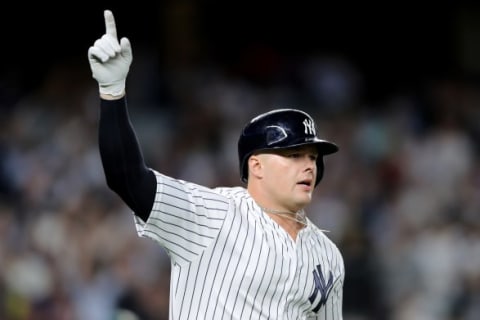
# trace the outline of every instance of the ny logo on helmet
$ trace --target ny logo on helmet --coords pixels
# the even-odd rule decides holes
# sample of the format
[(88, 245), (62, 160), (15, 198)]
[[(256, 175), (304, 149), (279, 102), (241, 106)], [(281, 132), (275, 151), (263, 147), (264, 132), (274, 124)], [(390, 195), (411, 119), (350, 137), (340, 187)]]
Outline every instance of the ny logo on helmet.
[(315, 126), (313, 120), (311, 119), (306, 118), (303, 122), (303, 123), (305, 130), (305, 134), (314, 135), (316, 135), (315, 128)]

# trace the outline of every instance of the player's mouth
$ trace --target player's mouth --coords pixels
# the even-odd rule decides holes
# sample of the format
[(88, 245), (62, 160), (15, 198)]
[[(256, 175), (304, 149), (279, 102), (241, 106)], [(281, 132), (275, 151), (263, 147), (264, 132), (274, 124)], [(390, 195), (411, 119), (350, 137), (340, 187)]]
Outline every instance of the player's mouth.
[(312, 186), (313, 180), (314, 179), (303, 179), (305, 180), (299, 180), (301, 181), (297, 182), (297, 185), (303, 186), (301, 187), (308, 189), (309, 191)]

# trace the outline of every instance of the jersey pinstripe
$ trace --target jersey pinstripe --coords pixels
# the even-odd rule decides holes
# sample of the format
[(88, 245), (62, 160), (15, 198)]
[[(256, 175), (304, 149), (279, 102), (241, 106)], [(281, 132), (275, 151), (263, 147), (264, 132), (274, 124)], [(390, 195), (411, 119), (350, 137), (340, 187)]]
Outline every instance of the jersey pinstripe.
[(134, 218), (138, 234), (158, 242), (168, 252), (172, 265), (170, 291), (170, 319), (296, 319), (342, 319), (342, 298), (344, 275), (343, 258), (334, 243), (309, 221), (307, 226), (300, 231), (295, 242), (281, 227), (262, 211), (244, 188), (240, 187), (212, 189), (172, 178), (155, 172), (157, 180), (157, 192), (151, 214), (146, 223), (138, 218)]

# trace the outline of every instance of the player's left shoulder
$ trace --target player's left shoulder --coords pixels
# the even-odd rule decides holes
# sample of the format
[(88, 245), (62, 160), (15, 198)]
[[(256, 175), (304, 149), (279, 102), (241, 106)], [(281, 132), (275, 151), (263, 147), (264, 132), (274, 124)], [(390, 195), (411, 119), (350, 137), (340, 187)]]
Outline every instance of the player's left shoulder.
[(329, 230), (323, 229), (317, 226), (316, 224), (312, 223), (312, 221), (308, 220), (308, 227), (311, 232), (316, 236), (322, 239), (324, 239), (324, 241), (328, 242), (332, 245), (336, 246), (334, 242), (331, 237), (330, 232)]
[(338, 246), (332, 238), (332, 235), (330, 235), (330, 231), (323, 229), (320, 228), (314, 224), (313, 225), (310, 221), (309, 227), (311, 231), (314, 235), (314, 238), (333, 254), (337, 256), (341, 259), (343, 260), (341, 252)]

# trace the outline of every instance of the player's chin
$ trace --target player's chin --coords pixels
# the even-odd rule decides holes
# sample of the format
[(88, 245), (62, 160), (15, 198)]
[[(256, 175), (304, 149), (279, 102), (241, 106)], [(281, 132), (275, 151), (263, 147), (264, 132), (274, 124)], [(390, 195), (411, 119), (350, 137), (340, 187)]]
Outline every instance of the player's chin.
[(297, 186), (296, 192), (296, 196), (298, 200), (305, 204), (305, 205), (311, 202), (312, 200), (313, 187), (299, 186)]
[(303, 193), (307, 193), (311, 195), (313, 193), (314, 187), (312, 184), (308, 184), (298, 183), (296, 186), (296, 187), (299, 191)]

